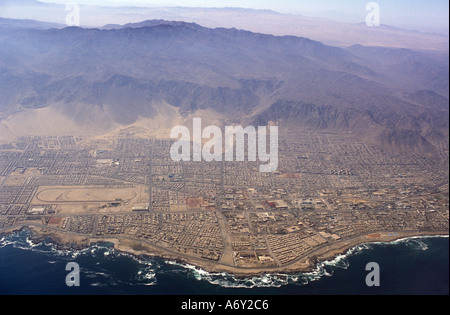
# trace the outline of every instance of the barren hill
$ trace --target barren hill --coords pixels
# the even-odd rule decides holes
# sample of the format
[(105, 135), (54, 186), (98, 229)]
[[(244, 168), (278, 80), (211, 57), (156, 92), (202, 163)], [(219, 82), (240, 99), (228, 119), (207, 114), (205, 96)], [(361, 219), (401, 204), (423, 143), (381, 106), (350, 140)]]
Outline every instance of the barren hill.
[(244, 124), (263, 124), (274, 122), (287, 129), (305, 128), (350, 131), (360, 136), (361, 140), (396, 151), (432, 152), (436, 141), (448, 141), (449, 114), (448, 99), (448, 53), (427, 52), (402, 49), (353, 46), (347, 49), (333, 47), (302, 37), (265, 35), (240, 30), (219, 28), (211, 29), (192, 23), (157, 20), (104, 29), (64, 28), (37, 29), (0, 26), (0, 138), (6, 139), (31, 133), (79, 133), (99, 135), (137, 124), (154, 131), (173, 126), (176, 122), (193, 115), (207, 115), (209, 121)]

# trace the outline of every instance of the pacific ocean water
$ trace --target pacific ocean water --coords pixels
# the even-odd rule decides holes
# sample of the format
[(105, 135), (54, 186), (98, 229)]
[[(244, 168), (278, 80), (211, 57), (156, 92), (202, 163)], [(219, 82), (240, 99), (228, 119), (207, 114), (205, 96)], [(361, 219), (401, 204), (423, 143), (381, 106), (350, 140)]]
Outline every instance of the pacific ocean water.
[[(151, 257), (137, 257), (114, 250), (112, 244), (104, 243), (95, 244), (83, 250), (58, 250), (51, 242), (33, 243), (30, 239), (30, 232), (26, 230), (0, 237), (0, 295), (290, 295), (449, 295), (449, 237), (422, 237), (408, 238), (388, 243), (376, 243), (359, 245), (333, 260), (319, 263), (313, 272), (292, 274), (268, 274), (264, 276), (239, 279), (227, 274), (212, 274), (187, 264)], [(370, 262), (376, 262), (380, 267), (380, 287), (367, 287), (365, 279), (370, 271), (366, 271), (366, 265)], [(80, 286), (67, 287), (66, 277), (70, 271), (66, 271), (66, 265), (70, 262), (76, 262), (80, 267)]]

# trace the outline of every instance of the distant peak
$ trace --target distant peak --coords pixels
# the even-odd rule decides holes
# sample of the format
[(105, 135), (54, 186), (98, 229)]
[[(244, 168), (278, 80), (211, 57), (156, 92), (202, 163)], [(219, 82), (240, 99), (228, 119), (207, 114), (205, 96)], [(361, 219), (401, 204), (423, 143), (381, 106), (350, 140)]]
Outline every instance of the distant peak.
[(145, 27), (168, 26), (180, 27), (189, 28), (201, 28), (201, 26), (195, 23), (191, 23), (182, 21), (170, 21), (158, 19), (154, 19), (156, 20), (146, 20), (141, 22), (133, 23), (129, 23), (122, 25), (114, 25), (112, 24), (106, 25), (102, 28), (108, 29), (112, 29), (137, 28)]

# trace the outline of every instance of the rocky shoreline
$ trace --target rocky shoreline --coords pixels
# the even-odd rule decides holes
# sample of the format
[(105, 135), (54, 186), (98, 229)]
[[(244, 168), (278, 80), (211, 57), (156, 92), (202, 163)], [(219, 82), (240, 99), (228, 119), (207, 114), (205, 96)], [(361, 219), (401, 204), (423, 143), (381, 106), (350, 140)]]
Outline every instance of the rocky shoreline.
[(210, 273), (226, 273), (231, 274), (237, 278), (242, 278), (260, 276), (268, 274), (280, 273), (282, 274), (305, 273), (313, 271), (316, 267), (318, 263), (335, 259), (337, 256), (345, 254), (351, 249), (361, 244), (376, 243), (380, 242), (387, 243), (406, 238), (425, 236), (440, 236), (449, 235), (448, 231), (428, 232), (400, 232), (392, 233), (382, 232), (359, 236), (350, 239), (320, 247), (314, 250), (304, 257), (284, 266), (261, 268), (254, 268), (250, 267), (246, 268), (226, 265), (198, 258), (183, 256), (146, 243), (130, 239), (122, 238), (90, 238), (86, 236), (75, 235), (52, 230), (43, 227), (27, 226), (13, 228), (0, 233), (0, 236), (18, 231), (26, 228), (31, 231), (30, 239), (34, 242), (38, 243), (43, 241), (50, 242), (59, 250), (82, 250), (94, 244), (105, 242), (113, 244), (113, 249), (139, 258), (146, 257), (157, 257), (180, 263), (188, 264), (204, 270)]

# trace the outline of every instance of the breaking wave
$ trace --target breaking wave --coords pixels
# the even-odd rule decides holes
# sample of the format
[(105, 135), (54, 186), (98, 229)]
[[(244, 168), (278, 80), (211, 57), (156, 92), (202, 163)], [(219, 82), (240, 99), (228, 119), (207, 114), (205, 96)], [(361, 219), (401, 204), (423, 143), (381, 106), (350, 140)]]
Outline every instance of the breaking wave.
[[(332, 277), (337, 269), (348, 269), (350, 265), (348, 258), (373, 249), (378, 246), (390, 246), (400, 244), (404, 244), (418, 250), (424, 251), (428, 250), (426, 239), (432, 237), (449, 237), (447, 236), (431, 236), (409, 237), (386, 243), (380, 242), (361, 244), (350, 249), (345, 253), (337, 256), (330, 260), (318, 262), (313, 270), (309, 272), (287, 274), (281, 273), (270, 273), (258, 276), (238, 277), (228, 273), (220, 273), (208, 272), (198, 267), (185, 263), (159, 259), (137, 257), (130, 254), (115, 250), (110, 244), (94, 244), (84, 249), (76, 250), (58, 249), (54, 244), (44, 241), (34, 243), (31, 239), (31, 234), (27, 229), (1, 237), (0, 242), (0, 248), (11, 246), (20, 249), (33, 251), (48, 255), (48, 264), (73, 261), (75, 259), (90, 257), (95, 259), (95, 266), (89, 266), (89, 269), (83, 269), (84, 265), (80, 265), (83, 274), (93, 287), (98, 287), (124, 284), (132, 286), (136, 285), (151, 286), (158, 284), (157, 275), (165, 273), (178, 274), (225, 288), (277, 288), (288, 285), (302, 286), (326, 277)], [(126, 256), (136, 263), (137, 267), (133, 267), (133, 273), (125, 278), (112, 273), (103, 263), (112, 263)]]
[(244, 277), (236, 277), (236, 276), (225, 272), (215, 273), (206, 271), (196, 266), (185, 263), (181, 263), (173, 261), (167, 260), (164, 263), (175, 267), (169, 272), (186, 272), (197, 280), (200, 281), (206, 281), (211, 284), (220, 286), (226, 288), (256, 288), (254, 287), (263, 288), (271, 288), (284, 286), (284, 285), (297, 283), (302, 280), (298, 275), (290, 275), (278, 273), (266, 274), (258, 276)]
[(181, 263), (172, 261), (165, 261), (166, 264), (180, 267), (184, 269), (196, 279), (200, 281), (206, 281), (212, 284), (227, 288), (275, 288), (291, 284), (296, 285), (306, 285), (314, 281), (318, 281), (324, 277), (332, 277), (335, 271), (339, 269), (347, 270), (350, 266), (349, 257), (361, 254), (369, 250), (373, 250), (378, 246), (388, 246), (404, 244), (418, 250), (428, 250), (428, 246), (425, 241), (427, 238), (444, 237), (449, 236), (419, 236), (415, 237), (409, 237), (389, 242), (376, 242), (360, 244), (348, 250), (346, 253), (338, 255), (332, 259), (318, 262), (315, 267), (311, 272), (302, 272), (291, 274), (276, 273), (266, 274), (259, 276), (242, 278), (226, 273), (218, 273), (208, 272), (196, 266), (185, 263)]
[[(0, 239), (0, 248), (11, 246), (15, 248), (40, 253), (49, 257), (48, 264), (54, 264), (70, 262), (80, 258), (93, 258), (96, 262), (94, 267), (82, 268), (86, 265), (80, 265), (81, 271), (84, 277), (90, 281), (90, 286), (97, 287), (126, 284), (131, 285), (156, 285), (156, 271), (152, 262), (147, 260), (140, 259), (129, 254), (118, 251), (112, 248), (111, 244), (107, 243), (100, 243), (91, 245), (86, 248), (78, 250), (72, 249), (58, 249), (56, 245), (50, 242), (42, 241), (34, 243), (31, 237), (31, 232), (25, 229), (24, 230), (12, 233)], [(132, 259), (137, 262), (138, 267), (136, 273), (124, 279), (116, 277), (106, 268), (102, 267), (102, 262), (109, 261), (113, 262), (122, 257), (127, 257)], [(90, 266), (92, 264), (85, 264)]]

